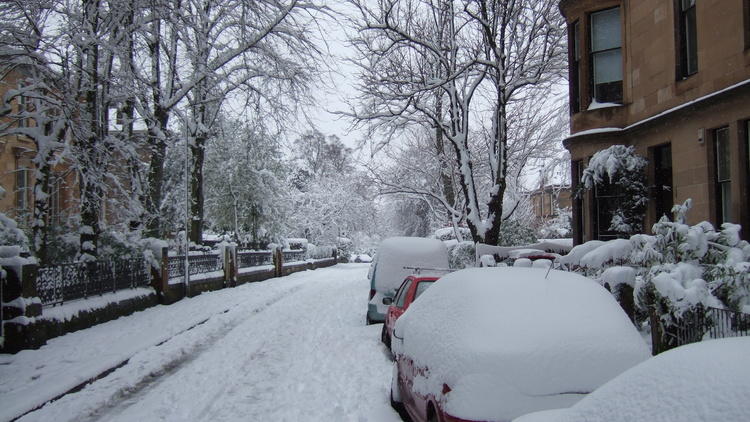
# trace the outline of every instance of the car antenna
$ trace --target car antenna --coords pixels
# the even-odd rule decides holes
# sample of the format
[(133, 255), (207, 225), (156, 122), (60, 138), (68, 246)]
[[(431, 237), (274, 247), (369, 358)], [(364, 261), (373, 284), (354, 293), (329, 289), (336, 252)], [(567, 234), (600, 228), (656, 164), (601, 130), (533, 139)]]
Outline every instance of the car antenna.
[(545, 280), (546, 280), (553, 266), (553, 262), (550, 262), (550, 264), (548, 268), (548, 270), (545, 276)]

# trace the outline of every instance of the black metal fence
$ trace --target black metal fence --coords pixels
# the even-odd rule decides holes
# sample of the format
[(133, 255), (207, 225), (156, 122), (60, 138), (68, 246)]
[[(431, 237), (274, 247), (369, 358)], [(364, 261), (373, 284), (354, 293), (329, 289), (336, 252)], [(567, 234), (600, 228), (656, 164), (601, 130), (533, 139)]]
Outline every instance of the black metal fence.
[(97, 261), (66, 264), (39, 268), (37, 276), (37, 291), (43, 305), (51, 305), (60, 304), (67, 301), (129, 288), (148, 286), (151, 280), (148, 263), (141, 259)]
[(750, 314), (723, 309), (709, 307), (704, 309), (699, 309), (681, 320), (679, 325), (675, 331), (676, 337), (676, 346), (697, 342), (706, 339), (712, 339), (729, 337), (744, 336), (750, 335)]
[(273, 263), (273, 251), (238, 251), (237, 254), (238, 268), (244, 268), (256, 266), (269, 265)]
[[(199, 255), (189, 255), (189, 274), (194, 275), (218, 271), (222, 270), (222, 260), (220, 254), (203, 254)], [(177, 256), (170, 256), (168, 259), (168, 270), (169, 278), (177, 278), (184, 277), (185, 273), (185, 255), (179, 255)]]
[(283, 253), (283, 258), (284, 262), (286, 262), (303, 261), (305, 258), (305, 251), (303, 250), (284, 250)]

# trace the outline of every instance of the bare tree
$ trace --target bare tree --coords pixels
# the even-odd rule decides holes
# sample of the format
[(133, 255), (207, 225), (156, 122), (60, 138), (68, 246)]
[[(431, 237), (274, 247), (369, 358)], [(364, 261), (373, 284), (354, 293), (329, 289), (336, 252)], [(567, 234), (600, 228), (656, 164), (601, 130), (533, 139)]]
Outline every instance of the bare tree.
[[(531, 90), (549, 86), (560, 75), (564, 49), (563, 38), (564, 28), (553, 1), (511, 0), (480, 1), (422, 0), (386, 0), (373, 5), (361, 0), (350, 0), (360, 13), (355, 20), (360, 32), (353, 42), (361, 54), (361, 89), (360, 106), (352, 115), (355, 120), (383, 134), (383, 143), (388, 143), (407, 125), (428, 123), (439, 128), (452, 147), (468, 225), (474, 240), (492, 244), (498, 244), (503, 214), (504, 193), (507, 187), (509, 110), (516, 99)], [(489, 105), (492, 127), (485, 162), (471, 152), (475, 143), (470, 138), (478, 133), (469, 127), (484, 117), (480, 93), (491, 93)], [(443, 196), (442, 202), (451, 214), (462, 215), (461, 211), (447, 204)], [(489, 184), (485, 190), (482, 186), (482, 170), (489, 174)], [(426, 66), (435, 70), (430, 74), (424, 71)]]

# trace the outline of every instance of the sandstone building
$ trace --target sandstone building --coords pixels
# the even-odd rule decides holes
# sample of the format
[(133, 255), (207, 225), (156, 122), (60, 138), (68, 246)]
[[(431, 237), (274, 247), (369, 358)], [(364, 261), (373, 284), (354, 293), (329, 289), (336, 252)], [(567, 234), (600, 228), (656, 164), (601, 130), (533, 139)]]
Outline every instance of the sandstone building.
[[(615, 144), (633, 145), (639, 155), (648, 159), (649, 204), (644, 224), (647, 229), (676, 204), (692, 198), (694, 206), (688, 217), (691, 224), (706, 220), (717, 226), (724, 222), (740, 223), (744, 228), (743, 238), (750, 237), (750, 54), (750, 0), (562, 0), (559, 6), (568, 23), (571, 127), (571, 135), (563, 142), (571, 154), (574, 191), (588, 160), (595, 152)], [(616, 193), (592, 190), (573, 201), (574, 242), (611, 238), (608, 211), (618, 199)]]

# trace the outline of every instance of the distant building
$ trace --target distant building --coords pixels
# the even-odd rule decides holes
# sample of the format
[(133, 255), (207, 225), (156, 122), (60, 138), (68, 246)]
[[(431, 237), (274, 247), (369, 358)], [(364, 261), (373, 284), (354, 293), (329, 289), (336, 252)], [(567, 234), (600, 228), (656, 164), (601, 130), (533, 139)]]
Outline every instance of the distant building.
[[(615, 144), (631, 145), (649, 161), (647, 178), (651, 195), (644, 225), (648, 228), (663, 215), (669, 215), (672, 205), (693, 198), (693, 208), (689, 215), (689, 224), (706, 220), (717, 226), (725, 222), (742, 223), (744, 238), (750, 231), (750, 74), (750, 0), (561, 0), (559, 5), (568, 25), (569, 41), (570, 135), (563, 143), (571, 154), (574, 192), (589, 158), (596, 152)], [(575, 243), (612, 236), (608, 229), (611, 216), (608, 212), (619, 196), (604, 190), (591, 192), (573, 201), (573, 229)]]
[[(15, 219), (22, 228), (29, 225), (33, 209), (35, 179), (34, 174), (35, 166), (33, 161), (36, 155), (36, 148), (33, 140), (21, 135), (0, 135), (0, 185), (5, 191), (5, 195), (0, 197), (0, 211)], [(55, 224), (67, 216), (71, 209), (77, 208), (76, 176), (65, 162), (53, 167), (49, 201), (48, 224)], [(10, 69), (0, 69), (3, 77), (0, 81), (0, 99), (4, 99), (9, 90), (18, 88), (25, 77), (26, 67), (21, 66)], [(33, 127), (37, 124), (32, 118), (13, 121), (7, 115), (1, 122), (22, 127)], [(16, 97), (10, 101), (11, 114), (15, 114), (23, 107), (28, 107), (23, 97)]]
[(535, 225), (537, 226), (548, 220), (558, 217), (558, 212), (562, 209), (571, 207), (571, 190), (569, 185), (550, 184), (539, 188), (529, 193), (529, 199), (532, 205), (535, 218)]

